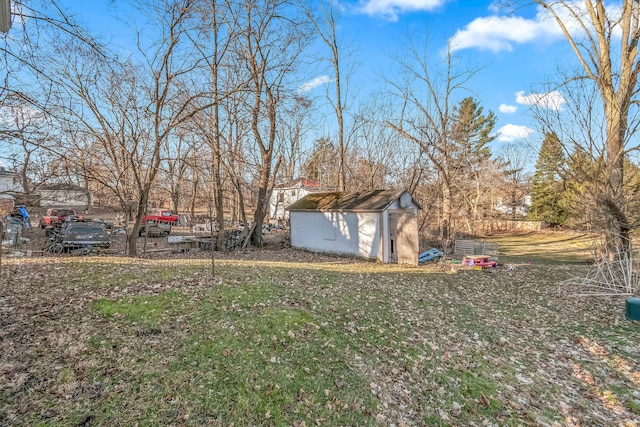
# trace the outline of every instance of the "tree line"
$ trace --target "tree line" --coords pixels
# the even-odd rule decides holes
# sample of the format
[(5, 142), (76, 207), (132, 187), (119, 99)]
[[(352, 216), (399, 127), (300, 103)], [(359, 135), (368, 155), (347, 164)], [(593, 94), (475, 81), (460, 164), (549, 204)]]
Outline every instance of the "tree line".
[[(4, 39), (1, 97), (3, 143), (28, 195), (41, 185), (54, 182), (76, 183), (92, 191), (99, 203), (115, 205), (135, 219), (128, 233), (130, 255), (134, 255), (140, 220), (152, 202), (195, 215), (204, 208), (223, 228), (226, 219), (257, 223), (250, 241), (260, 246), (270, 196), (276, 186), (302, 176), (345, 191), (395, 187), (408, 189), (422, 202), (421, 227), (446, 246), (460, 233), (474, 234), (476, 221), (502, 217), (521, 218), (526, 196), (534, 197), (530, 217), (558, 225), (580, 224), (606, 228), (612, 236), (628, 235), (634, 196), (621, 170), (634, 170), (632, 142), (636, 122), (619, 122), (636, 111), (632, 101), (637, 85), (636, 32), (638, 3), (626, 1), (618, 21), (607, 18), (601, 2), (595, 2), (595, 12), (577, 15), (587, 29), (611, 34), (622, 25), (629, 49), (620, 67), (598, 63), (602, 58), (580, 52), (587, 46), (566, 30), (567, 38), (590, 79), (559, 78), (565, 92), (576, 95), (576, 110), (554, 118), (548, 110), (533, 111), (546, 135), (533, 177), (527, 167), (533, 148), (506, 143), (495, 153), (496, 119), (469, 90), (469, 83), (480, 70), (465, 68), (449, 49), (446, 54), (428, 49), (427, 36), (408, 40), (389, 75), (380, 77), (387, 89), (364, 100), (352, 95), (352, 80), (358, 72), (357, 52), (340, 36), (341, 10), (336, 1), (270, 0), (146, 0), (130, 2), (132, 39), (127, 52), (118, 51), (77, 23), (56, 1), (24, 0), (14, 2), (14, 26)], [(303, 90), (308, 64), (316, 62), (329, 77), (324, 98), (313, 98)], [(574, 135), (587, 127), (563, 125), (569, 113), (588, 121), (588, 129), (600, 128), (605, 138), (585, 140)], [(577, 7), (568, 2), (536, 2), (546, 7), (562, 28), (564, 16), (558, 9)], [(319, 137), (318, 111), (327, 114), (327, 130)], [(611, 39), (594, 37), (592, 48), (600, 52)], [(569, 200), (590, 201), (589, 210), (569, 209), (578, 205)], [(602, 97), (611, 95), (619, 110), (611, 110)], [(592, 97), (588, 105), (577, 96)], [(605, 74), (620, 76), (607, 81)]]

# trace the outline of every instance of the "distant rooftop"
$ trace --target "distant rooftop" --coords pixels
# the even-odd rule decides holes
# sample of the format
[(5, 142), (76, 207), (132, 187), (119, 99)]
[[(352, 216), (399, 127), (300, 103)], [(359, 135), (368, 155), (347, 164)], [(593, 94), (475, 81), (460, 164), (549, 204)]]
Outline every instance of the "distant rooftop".
[(85, 191), (87, 190), (82, 187), (78, 186), (74, 184), (62, 183), (59, 183), (55, 184), (51, 184), (41, 185), (37, 190), (51, 191), (68, 190), (81, 191)]
[(294, 188), (302, 188), (310, 190), (333, 190), (334, 187), (313, 181), (305, 177), (301, 177), (292, 181), (288, 183), (282, 184), (276, 186), (277, 189)]

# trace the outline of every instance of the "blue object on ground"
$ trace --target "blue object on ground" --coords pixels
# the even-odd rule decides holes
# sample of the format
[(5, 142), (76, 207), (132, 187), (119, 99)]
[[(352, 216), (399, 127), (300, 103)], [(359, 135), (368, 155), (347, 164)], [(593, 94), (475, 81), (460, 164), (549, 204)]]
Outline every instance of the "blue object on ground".
[(420, 254), (419, 253), (418, 260), (420, 262), (425, 262), (434, 259), (438, 259), (444, 255), (443, 252), (436, 248), (432, 248)]
[(640, 321), (640, 298), (634, 297), (628, 297), (626, 300), (626, 314), (625, 316), (627, 320), (633, 320)]

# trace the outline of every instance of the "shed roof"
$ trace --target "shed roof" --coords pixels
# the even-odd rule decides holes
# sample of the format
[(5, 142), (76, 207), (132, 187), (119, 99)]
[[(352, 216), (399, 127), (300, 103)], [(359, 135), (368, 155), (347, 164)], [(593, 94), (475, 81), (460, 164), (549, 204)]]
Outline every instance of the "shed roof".
[[(382, 211), (399, 198), (407, 190), (373, 190), (369, 191), (351, 193), (337, 192), (326, 192), (309, 194), (287, 207), (286, 211)], [(412, 197), (412, 201), (420, 208), (420, 204)]]

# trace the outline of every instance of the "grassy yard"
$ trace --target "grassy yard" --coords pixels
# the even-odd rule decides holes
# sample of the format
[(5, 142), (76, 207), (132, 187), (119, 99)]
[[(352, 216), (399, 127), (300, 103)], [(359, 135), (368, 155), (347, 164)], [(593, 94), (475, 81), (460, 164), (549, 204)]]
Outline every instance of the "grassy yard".
[(549, 264), (583, 264), (594, 260), (594, 245), (596, 238), (595, 234), (580, 233), (536, 232), (521, 232), (516, 234), (510, 233), (499, 233), (486, 237), (481, 240), (499, 244), (501, 261), (520, 263), (531, 262)]
[(587, 266), (536, 263), (491, 271), (451, 270), (447, 267), (397, 267), (285, 251), (241, 253), (245, 259), (218, 259), (215, 279), (210, 276), (207, 260), (136, 260), (117, 258), (28, 259), (5, 264), (0, 296), (0, 425), (18, 426), (209, 425), (215, 426), (410, 425), (606, 425), (635, 426), (640, 418), (640, 325), (624, 320), (624, 298), (588, 299), (576, 297), (558, 283)]

